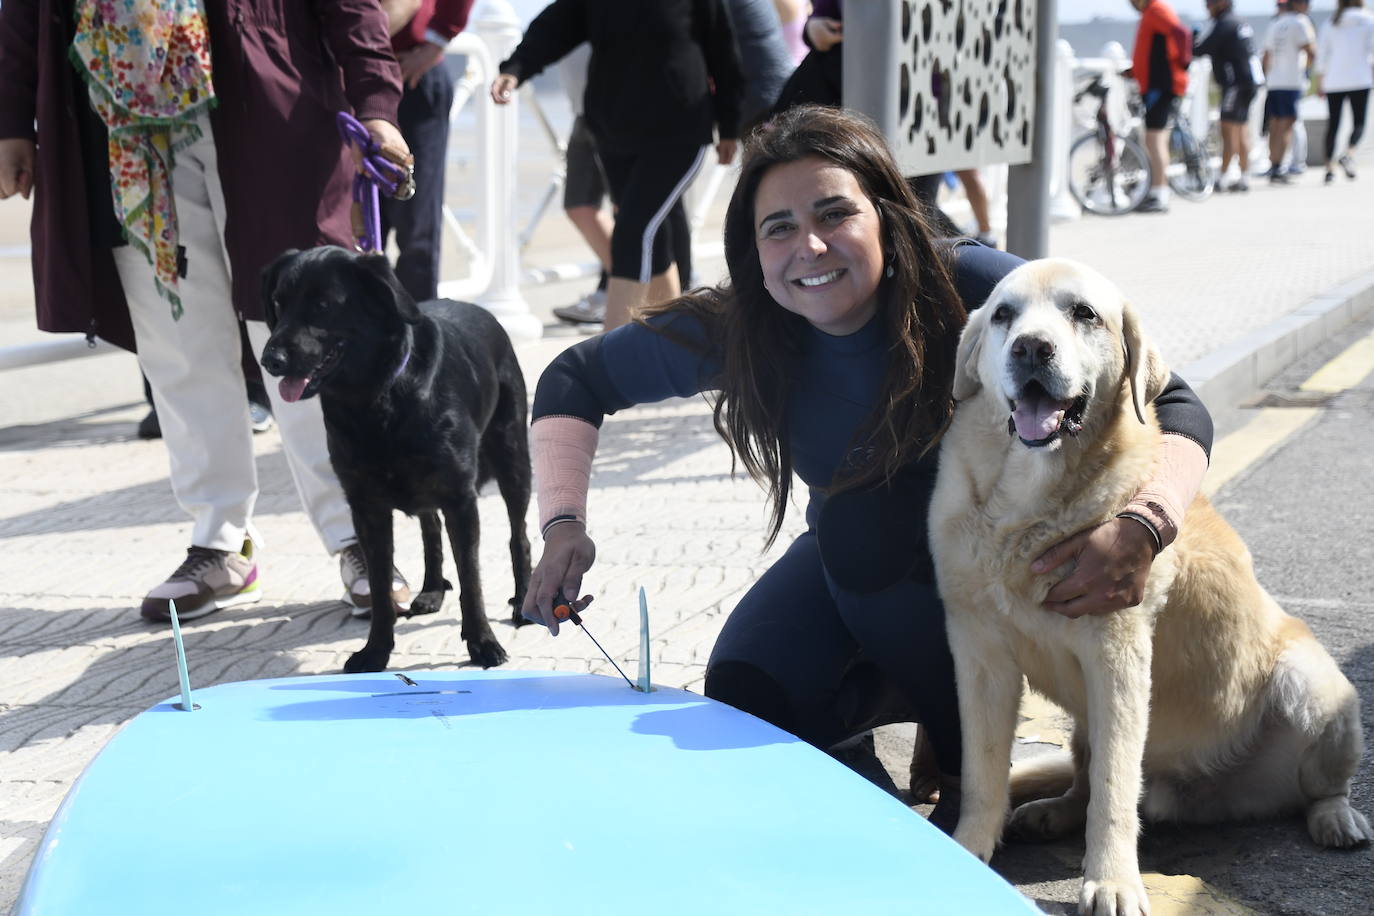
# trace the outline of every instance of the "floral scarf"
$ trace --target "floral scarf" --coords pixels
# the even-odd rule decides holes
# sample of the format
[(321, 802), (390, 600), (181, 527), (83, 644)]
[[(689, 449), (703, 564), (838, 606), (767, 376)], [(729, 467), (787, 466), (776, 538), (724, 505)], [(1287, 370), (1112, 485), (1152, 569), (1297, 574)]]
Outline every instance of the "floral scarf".
[(69, 55), (87, 84), (92, 106), (108, 129), (110, 171), (115, 215), (127, 240), (149, 258), (158, 291), (171, 303), (173, 318), (181, 318), (182, 306), (178, 292), (178, 228), (171, 183), (174, 154), (202, 136), (196, 120), (214, 104), (208, 29), (199, 0), (75, 0), (75, 34)]

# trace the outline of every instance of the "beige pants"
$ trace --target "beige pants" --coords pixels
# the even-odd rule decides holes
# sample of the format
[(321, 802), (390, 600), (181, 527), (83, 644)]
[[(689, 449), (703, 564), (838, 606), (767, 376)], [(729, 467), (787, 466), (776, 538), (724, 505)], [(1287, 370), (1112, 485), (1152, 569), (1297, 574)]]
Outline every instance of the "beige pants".
[[(238, 318), (231, 303), (229, 259), (223, 245), (225, 207), (209, 120), (202, 118), (203, 138), (177, 155), (172, 178), (181, 244), (185, 249), (187, 274), (178, 285), (185, 312), (179, 321), (172, 318), (170, 304), (155, 291), (152, 269), (144, 255), (128, 245), (115, 249), (115, 260), (132, 317), (140, 365), (151, 385), (170, 462), (170, 479), (175, 498), (193, 520), (191, 544), (215, 549), (238, 550), (251, 523), (258, 487), (242, 373)], [(319, 399), (283, 403), (271, 378), (265, 378), (290, 470), (306, 511), (330, 554), (356, 540), (350, 511), (329, 459)], [(248, 338), (259, 358), (269, 333), (263, 321), (247, 321)]]

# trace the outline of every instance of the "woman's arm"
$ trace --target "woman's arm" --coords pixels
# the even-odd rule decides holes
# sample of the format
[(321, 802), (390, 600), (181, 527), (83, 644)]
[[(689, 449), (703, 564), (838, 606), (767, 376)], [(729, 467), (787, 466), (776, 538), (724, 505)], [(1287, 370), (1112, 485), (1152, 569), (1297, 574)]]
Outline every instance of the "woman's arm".
[(523, 83), (565, 56), (588, 38), (586, 4), (585, 0), (554, 0), (531, 21), (518, 45), (498, 68), (501, 74), (515, 76), (517, 83)]

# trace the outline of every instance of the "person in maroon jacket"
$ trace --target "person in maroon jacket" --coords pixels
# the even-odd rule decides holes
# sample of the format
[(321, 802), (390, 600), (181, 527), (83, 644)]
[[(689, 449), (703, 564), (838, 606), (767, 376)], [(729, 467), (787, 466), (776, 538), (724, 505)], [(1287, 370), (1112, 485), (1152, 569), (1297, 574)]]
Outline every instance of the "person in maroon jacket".
[[(44, 330), (81, 332), (135, 350), (157, 400), (175, 497), (193, 521), (186, 560), (141, 603), (144, 618), (167, 621), (172, 599), (184, 620), (260, 596), (250, 521), (258, 490), (240, 364), (239, 319), (245, 319), (251, 345), (259, 353), (268, 335), (260, 301), (260, 270), (285, 248), (352, 243), (349, 210), (354, 163), (335, 129), (335, 112), (351, 109), (378, 141), (403, 151), (405, 144), (394, 124), (402, 81), (377, 0), (317, 0), (313, 3), (243, 0), (198, 4), (175, 0), (142, 0), (136, 7), (96, 0), (5, 0), (0, 7), (0, 198), (35, 195), (31, 232), (38, 325)], [(329, 461), (318, 400), (287, 404), (270, 392), (296, 487), (328, 551), (338, 554), (347, 593), (356, 604), (370, 601), (349, 510)]]
[(399, 62), (405, 87), (398, 109), (398, 125), (415, 159), (415, 195), (407, 201), (383, 201), (384, 231), (394, 232), (399, 253), (394, 266), (398, 279), (417, 302), (437, 298), (443, 223), (444, 178), (449, 132), (449, 116), (454, 94), (453, 79), (443, 62), (446, 45), (466, 26), (474, 0), (380, 0), (392, 33), (392, 47)]

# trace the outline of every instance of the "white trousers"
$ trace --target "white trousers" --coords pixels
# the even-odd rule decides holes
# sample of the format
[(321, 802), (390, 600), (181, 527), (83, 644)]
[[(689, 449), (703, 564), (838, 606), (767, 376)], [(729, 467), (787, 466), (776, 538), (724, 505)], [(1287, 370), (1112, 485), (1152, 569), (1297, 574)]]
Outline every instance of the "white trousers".
[[(202, 117), (203, 138), (177, 155), (172, 180), (181, 244), (185, 249), (186, 275), (178, 284), (185, 314), (173, 321), (170, 304), (156, 292), (152, 268), (144, 255), (129, 245), (115, 248), (114, 256), (132, 318), (140, 366), (150, 383), (170, 461), (170, 482), (176, 499), (193, 520), (192, 545), (238, 551), (251, 524), (258, 487), (243, 375), (237, 313), (231, 302), (229, 258), (223, 244), (226, 211), (209, 120)], [(306, 512), (331, 555), (356, 540), (350, 510), (329, 459), (321, 409), (317, 398), (291, 403), (282, 402), (272, 378), (265, 378), (288, 464)], [(259, 358), (270, 333), (263, 321), (247, 321), (246, 326), (255, 357)]]

